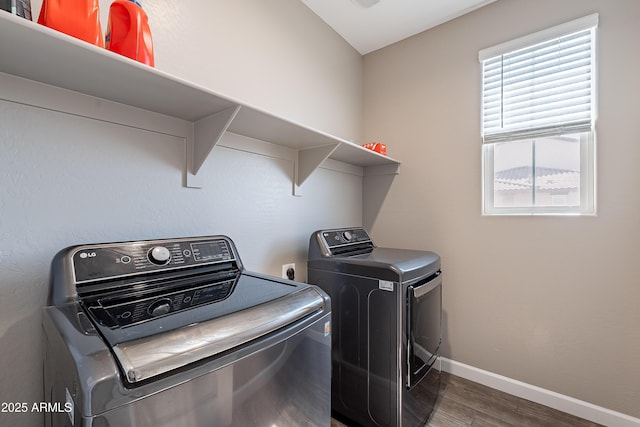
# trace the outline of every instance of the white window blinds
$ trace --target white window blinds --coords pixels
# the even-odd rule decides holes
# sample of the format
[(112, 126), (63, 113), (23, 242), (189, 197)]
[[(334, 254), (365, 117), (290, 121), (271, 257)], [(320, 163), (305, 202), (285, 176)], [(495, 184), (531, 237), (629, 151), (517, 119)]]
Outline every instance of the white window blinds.
[(480, 55), (483, 70), (482, 95), (482, 135), (485, 143), (549, 135), (587, 131), (591, 130), (595, 116), (594, 87), (595, 29), (599, 18), (596, 14), (482, 51)]

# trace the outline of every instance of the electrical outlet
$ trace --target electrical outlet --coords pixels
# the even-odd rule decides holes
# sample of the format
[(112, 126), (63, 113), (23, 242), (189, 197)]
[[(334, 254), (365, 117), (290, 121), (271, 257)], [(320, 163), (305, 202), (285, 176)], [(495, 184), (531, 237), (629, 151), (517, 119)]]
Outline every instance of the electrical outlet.
[(290, 263), (286, 264), (282, 264), (282, 278), (292, 280), (296, 279), (295, 278), (295, 263)]

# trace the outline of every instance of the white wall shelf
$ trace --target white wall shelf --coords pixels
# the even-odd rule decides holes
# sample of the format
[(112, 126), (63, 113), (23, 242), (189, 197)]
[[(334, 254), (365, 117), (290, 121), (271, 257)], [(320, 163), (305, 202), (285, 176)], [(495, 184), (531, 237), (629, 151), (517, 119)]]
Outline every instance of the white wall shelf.
[[(208, 89), (85, 42), (7, 13), (0, 13), (0, 60), (0, 72), (108, 101), (167, 116), (187, 122), (183, 137), (187, 140), (188, 152), (185, 168), (186, 186), (202, 186), (196, 176), (216, 144), (227, 131), (299, 151), (294, 185), (299, 186), (328, 158), (363, 167), (366, 174), (369, 167), (379, 170), (381, 165), (390, 174), (397, 173), (399, 162), (350, 142), (290, 121), (216, 93)], [(23, 96), (5, 85), (0, 85), (0, 99), (23, 103)], [(65, 110), (66, 106), (49, 102), (47, 108)], [(87, 117), (97, 118), (95, 113), (87, 113)]]

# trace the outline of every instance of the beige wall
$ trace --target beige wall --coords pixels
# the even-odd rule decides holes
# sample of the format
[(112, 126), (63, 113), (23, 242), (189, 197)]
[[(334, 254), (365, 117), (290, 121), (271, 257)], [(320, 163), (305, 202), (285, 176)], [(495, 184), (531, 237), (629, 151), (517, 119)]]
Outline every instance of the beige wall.
[[(443, 256), (446, 357), (636, 417), (640, 416), (640, 192), (636, 188), (640, 180), (640, 145), (636, 129), (640, 107), (640, 84), (637, 78), (640, 67), (640, 3), (636, 0), (501, 0), (489, 6), (384, 49), (365, 56), (365, 139), (386, 142), (389, 154), (402, 161), (400, 175), (396, 177), (371, 229), (378, 244), (435, 250)], [(600, 12), (598, 49), (599, 117), (597, 124), (597, 155), (598, 215), (594, 217), (482, 217), (481, 206), (480, 71), (478, 50), (594, 12)], [(371, 197), (367, 188), (364, 206), (379, 203), (379, 196)]]
[(190, 0), (179, 2), (162, 0), (143, 2), (154, 25), (154, 40), (158, 43), (156, 67), (280, 116), (346, 139), (357, 139), (361, 138), (362, 92), (362, 59), (360, 54), (348, 44), (300, 1), (284, 0)]
[[(148, 16), (154, 44), (155, 64), (157, 68), (247, 104), (310, 127), (347, 139), (360, 140), (362, 128), (362, 56), (299, 0), (185, 0), (181, 1), (154, 0), (141, 2)], [(106, 29), (109, 7), (113, 0), (99, 0), (102, 28)], [(31, 0), (33, 15), (37, 18), (43, 0)]]

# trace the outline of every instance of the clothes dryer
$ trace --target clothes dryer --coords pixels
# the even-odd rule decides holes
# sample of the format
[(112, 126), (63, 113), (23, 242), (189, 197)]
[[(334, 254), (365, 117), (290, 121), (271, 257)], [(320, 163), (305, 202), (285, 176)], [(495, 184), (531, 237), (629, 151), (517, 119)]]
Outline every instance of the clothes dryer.
[(332, 411), (336, 417), (345, 417), (364, 426), (423, 426), (429, 417), (437, 400), (440, 381), (439, 356), (441, 340), (442, 276), (440, 257), (434, 252), (377, 247), (362, 227), (314, 231), (310, 239), (308, 266), (308, 282), (318, 286), (328, 293), (332, 302)]

